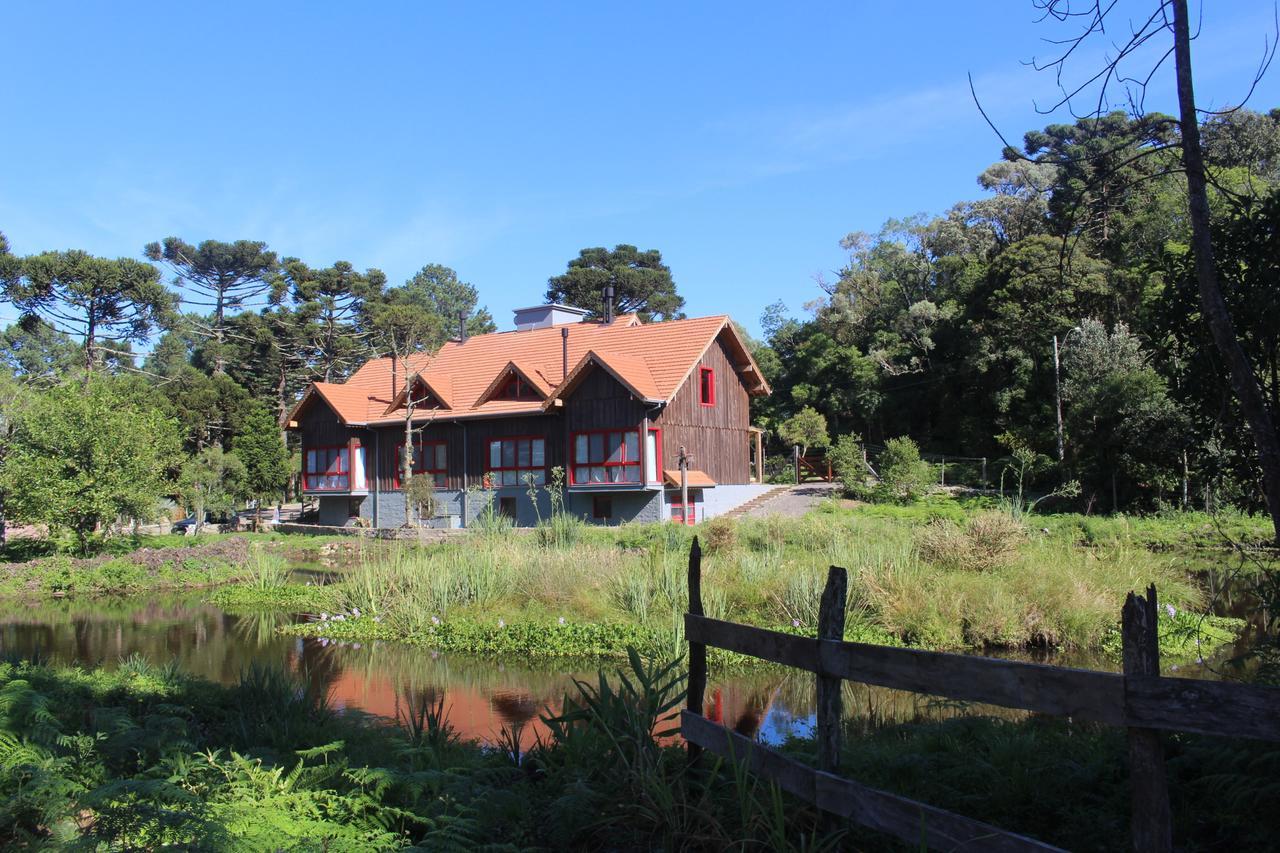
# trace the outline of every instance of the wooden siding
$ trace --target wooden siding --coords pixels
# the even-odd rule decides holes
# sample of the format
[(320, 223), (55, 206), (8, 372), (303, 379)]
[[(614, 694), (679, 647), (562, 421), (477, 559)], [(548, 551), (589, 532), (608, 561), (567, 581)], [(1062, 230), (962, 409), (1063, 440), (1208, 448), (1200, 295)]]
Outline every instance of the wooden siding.
[[(750, 450), (751, 444), (749, 398), (746, 386), (722, 340), (718, 337), (653, 424), (662, 429), (663, 470), (678, 467), (678, 450), (682, 444), (693, 457), (692, 467), (704, 471), (717, 483), (742, 484), (750, 482)], [(715, 371), (715, 406), (705, 406), (700, 403), (700, 370), (705, 366)]]
[(646, 407), (632, 396), (628, 390), (603, 368), (594, 366), (565, 402), (565, 417), (568, 432), (616, 428), (638, 428), (644, 418)]
[[(462, 489), (469, 485), (476, 486), (488, 469), (488, 444), (491, 439), (506, 437), (543, 437), (546, 442), (547, 469), (564, 463), (565, 436), (562, 415), (536, 415), (532, 416), (469, 420), (462, 422), (439, 421), (431, 423), (420, 433), (415, 433), (415, 441), (445, 441), (448, 469), (444, 489)], [(395, 472), (398, 467), (397, 450), (403, 442), (403, 425), (378, 428), (379, 491), (395, 491)], [(464, 461), (464, 444), (467, 456)]]

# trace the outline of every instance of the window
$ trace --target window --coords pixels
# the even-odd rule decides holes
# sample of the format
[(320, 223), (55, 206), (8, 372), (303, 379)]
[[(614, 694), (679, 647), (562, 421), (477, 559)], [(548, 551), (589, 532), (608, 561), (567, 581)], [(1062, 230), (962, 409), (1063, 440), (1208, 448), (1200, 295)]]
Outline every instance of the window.
[(527, 475), (532, 475), (535, 484), (540, 485), (545, 484), (546, 474), (545, 439), (538, 437), (519, 437), (493, 440), (489, 442), (489, 470), (491, 474), (490, 481), (492, 486), (514, 486), (525, 485)]
[(696, 504), (691, 500), (688, 505), (687, 510), (687, 516), (685, 505), (677, 501), (670, 504), (671, 521), (678, 524), (683, 524), (691, 526), (696, 524)]
[[(440, 488), (445, 487), (447, 471), (447, 444), (442, 441), (415, 442), (412, 469), (413, 475), (432, 475), (435, 487)], [(401, 488), (404, 444), (400, 443), (396, 449), (393, 479), (395, 489)]]
[(348, 491), (350, 487), (350, 469), (349, 450), (347, 446), (310, 448), (306, 452), (304, 475), (304, 489), (308, 491)]
[(518, 374), (513, 374), (501, 388), (493, 395), (493, 399), (529, 401), (537, 401), (543, 399), (538, 391), (528, 383)]
[(500, 497), (498, 500), (498, 512), (499, 516), (509, 519), (514, 522), (517, 517), (516, 497)]
[(700, 391), (700, 404), (706, 406), (714, 406), (715, 402), (715, 378), (714, 369), (705, 367), (699, 369)]
[(608, 497), (598, 496), (593, 497), (593, 518), (597, 520), (608, 520), (612, 518), (612, 499)]
[(610, 430), (577, 433), (573, 434), (573, 455), (571, 471), (571, 484), (576, 485), (619, 483), (641, 483), (639, 435), (638, 430), (616, 431)]

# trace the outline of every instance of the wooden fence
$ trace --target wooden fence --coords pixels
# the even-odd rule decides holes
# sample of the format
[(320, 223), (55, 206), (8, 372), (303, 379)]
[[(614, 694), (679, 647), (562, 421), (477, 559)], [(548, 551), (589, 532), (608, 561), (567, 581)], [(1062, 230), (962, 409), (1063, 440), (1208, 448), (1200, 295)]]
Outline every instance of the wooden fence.
[[(817, 638), (802, 637), (706, 617), (701, 604), (701, 549), (695, 537), (688, 564), (689, 609), (684, 622), (690, 648), (687, 708), (681, 715), (681, 729), (693, 763), (704, 750), (747, 763), (751, 769), (820, 809), (916, 845), (923, 842), (933, 849), (1019, 851), (1060, 849), (1033, 839), (838, 776), (842, 714), (841, 681), (847, 680), (1128, 728), (1132, 844), (1136, 851), (1172, 850), (1171, 818), (1160, 729), (1280, 741), (1280, 689), (1159, 676), (1156, 588), (1150, 586), (1145, 597), (1130, 593), (1122, 611), (1123, 674), (843, 641), (847, 587), (847, 570), (832, 565), (821, 599)], [(814, 673), (817, 678), (817, 768), (810, 767), (704, 718), (708, 645)]]

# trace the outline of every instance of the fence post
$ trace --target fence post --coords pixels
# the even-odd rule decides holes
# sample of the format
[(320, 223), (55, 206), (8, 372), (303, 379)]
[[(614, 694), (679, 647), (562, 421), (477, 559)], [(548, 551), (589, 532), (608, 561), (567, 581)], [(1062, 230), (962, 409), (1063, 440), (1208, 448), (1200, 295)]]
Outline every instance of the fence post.
[[(823, 771), (836, 772), (839, 764), (842, 711), (841, 678), (819, 674), (817, 681), (817, 716), (818, 768)], [(846, 615), (847, 583), (847, 571), (839, 566), (831, 566), (821, 599), (818, 620), (818, 640), (843, 641)]]
[(941, 478), (940, 485), (944, 488), (946, 484), (946, 480), (945, 476), (946, 472), (946, 459), (944, 455), (941, 460)]
[[(1132, 727), (1128, 731), (1131, 808), (1131, 839), (1134, 850), (1140, 853), (1165, 853), (1172, 850), (1172, 826), (1163, 748), (1158, 730)], [(1123, 670), (1127, 688), (1128, 680), (1159, 677), (1157, 598), (1155, 586), (1149, 585), (1146, 599), (1129, 592), (1122, 613)]]
[(982, 456), (981, 463), (981, 475), (982, 485), (984, 489), (987, 487), (987, 458)]
[[(705, 709), (705, 694), (707, 675), (707, 653), (705, 644), (689, 642), (689, 665), (687, 707), (690, 712), (703, 716)], [(688, 566), (689, 613), (699, 616), (704, 615), (701, 593), (701, 552), (698, 537), (694, 536), (690, 551)], [(691, 742), (687, 744), (688, 759), (691, 764), (697, 762), (703, 748)]]
[(793, 456), (794, 476), (795, 484), (800, 484), (800, 454), (798, 445), (793, 445)]

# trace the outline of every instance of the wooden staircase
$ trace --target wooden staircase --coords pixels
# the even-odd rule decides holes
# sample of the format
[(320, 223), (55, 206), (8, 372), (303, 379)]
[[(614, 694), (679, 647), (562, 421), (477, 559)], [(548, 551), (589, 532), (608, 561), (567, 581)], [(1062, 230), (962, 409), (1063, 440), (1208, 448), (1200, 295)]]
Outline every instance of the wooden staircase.
[(793, 487), (789, 485), (780, 485), (753, 498), (747, 502), (720, 516), (724, 518), (738, 518), (762, 506), (781, 494)]

